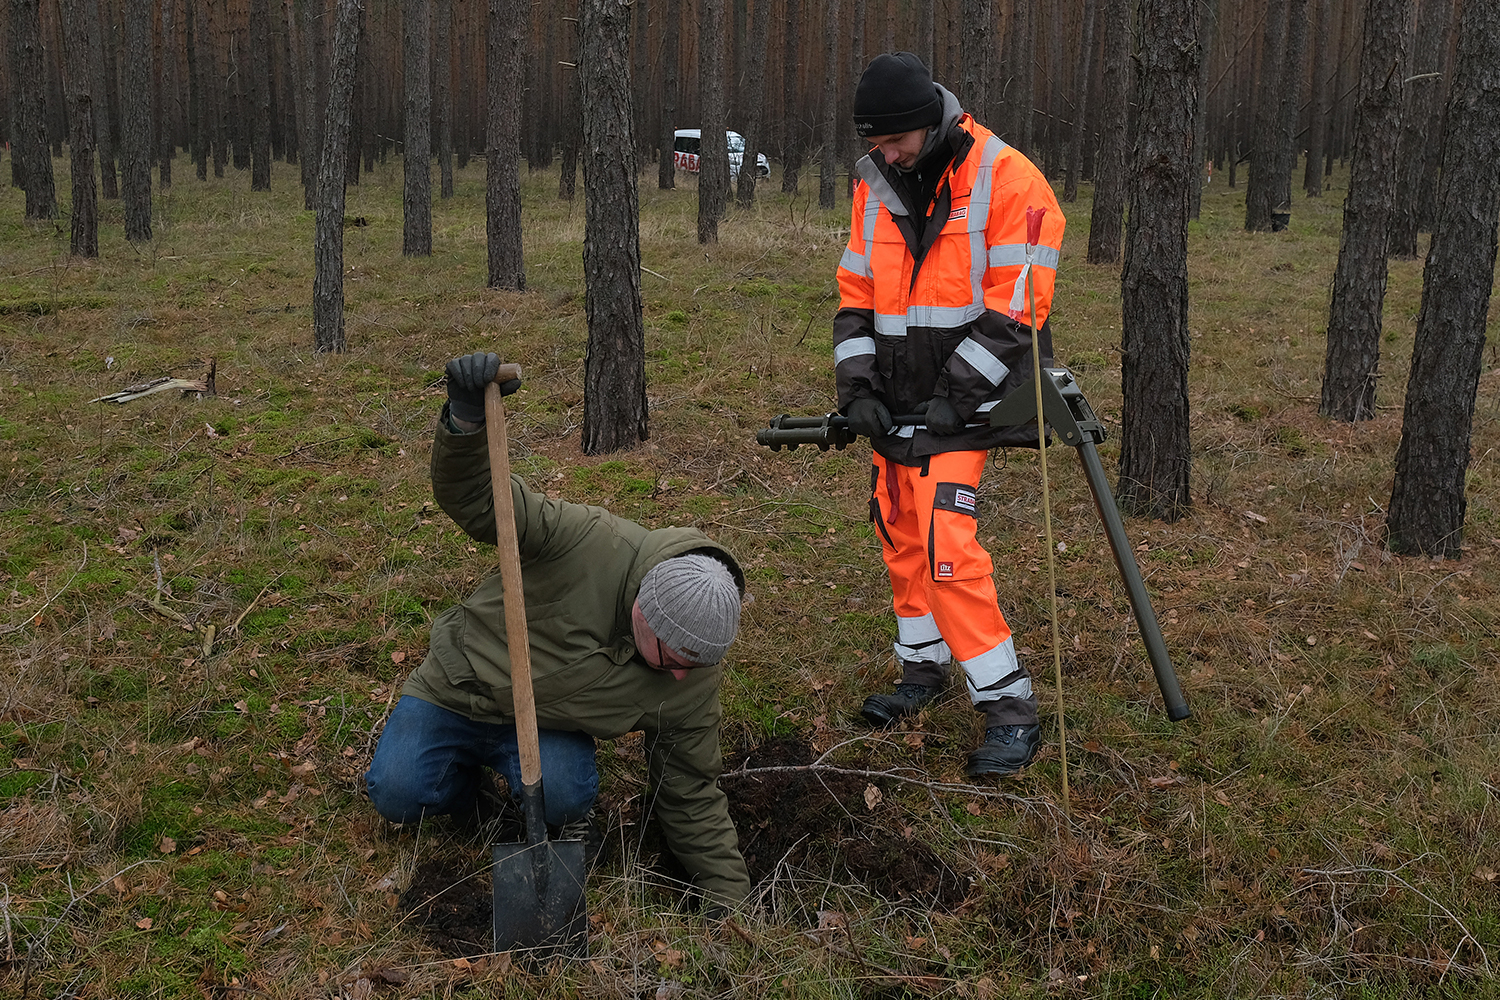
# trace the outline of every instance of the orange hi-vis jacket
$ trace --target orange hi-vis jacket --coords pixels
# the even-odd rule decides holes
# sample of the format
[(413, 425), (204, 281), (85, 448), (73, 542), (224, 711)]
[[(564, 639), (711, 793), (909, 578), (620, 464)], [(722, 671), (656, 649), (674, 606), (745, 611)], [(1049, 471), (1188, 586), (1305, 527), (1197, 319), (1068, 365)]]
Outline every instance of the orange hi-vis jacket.
[[(910, 413), (935, 395), (945, 395), (961, 417), (975, 427), (945, 437), (910, 428), (874, 441), (876, 451), (898, 464), (921, 465), (923, 456), (958, 450), (983, 450), (1000, 445), (1036, 445), (1036, 428), (989, 428), (985, 415), (1008, 392), (1031, 381), (1029, 277), (1033, 286), (1043, 365), (1051, 364), (1049, 313), (1065, 221), (1049, 182), (1028, 159), (964, 113), (950, 132), (955, 154), (937, 186), (920, 239), (894, 186), (895, 170), (867, 155), (856, 165), (862, 179), (855, 191), (849, 241), (837, 270), (842, 302), (834, 322), (834, 351), (840, 411), (861, 396), (879, 398), (893, 415)], [(1038, 241), (1027, 264), (1027, 209), (1045, 209)]]

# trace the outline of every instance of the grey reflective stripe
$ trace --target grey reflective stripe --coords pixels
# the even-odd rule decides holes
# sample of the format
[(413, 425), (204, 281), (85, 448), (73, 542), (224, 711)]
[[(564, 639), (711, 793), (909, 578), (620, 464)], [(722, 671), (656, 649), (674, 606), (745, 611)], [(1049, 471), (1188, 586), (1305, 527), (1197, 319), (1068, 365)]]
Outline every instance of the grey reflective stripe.
[(921, 646), (942, 638), (933, 614), (929, 613), (924, 615), (909, 617), (897, 616), (898, 628), (898, 641), (911, 646)]
[(968, 218), (968, 230), (970, 238), (972, 303), (981, 308), (979, 313), (964, 322), (971, 321), (983, 312), (984, 295), (983, 290), (983, 278), (988, 265), (985, 238), (991, 206), (993, 175), (993, 164), (1006, 146), (998, 137), (992, 135), (986, 140), (981, 153), (976, 176), (970, 195)]
[(886, 178), (874, 164), (872, 158), (867, 155), (857, 162), (856, 170), (880, 203), (885, 204), (892, 215), (908, 215), (908, 211)]
[(851, 249), (846, 247), (841, 258), (839, 266), (844, 269), (862, 277), (868, 278), (872, 277), (869, 270), (870, 266), (868, 258), (864, 255), (856, 253)]
[(954, 352), (968, 363), (994, 386), (999, 386), (1009, 372), (1009, 368), (972, 338), (965, 338), (957, 347)]
[[(1026, 698), (1032, 696), (1031, 680), (1020, 667), (1014, 651), (1013, 637), (1008, 637), (1003, 643), (974, 658), (960, 661), (967, 678), (970, 697), (974, 704), (1006, 697)], [(992, 686), (1010, 676), (1015, 674), (1017, 678), (998, 690)]]
[(895, 432), (891, 436), (899, 438), (908, 439), (913, 437), (917, 427), (910, 425), (904, 425), (896, 428)]
[(872, 337), (852, 337), (836, 345), (834, 349), (834, 356), (836, 366), (851, 358), (863, 356), (873, 356), (875, 352), (875, 343)]
[(965, 306), (934, 306), (918, 305), (910, 306), (905, 318), (907, 326), (916, 326), (938, 328), (954, 328), (964, 326), (982, 316), (985, 311), (981, 294), (980, 298), (975, 302)]
[(979, 405), (975, 411), (976, 414), (990, 412), (1001, 400), (990, 400)]
[(872, 260), (873, 256), (874, 236), (879, 214), (880, 201), (867, 194), (863, 225), (864, 247), (864, 261), (865, 275), (873, 279), (873, 269)]
[(900, 314), (886, 314), (876, 313), (874, 319), (876, 332), (884, 336), (901, 337), (906, 336), (907, 316)]
[[(1026, 263), (1025, 254), (1025, 244), (1006, 244), (989, 248), (989, 267), (1022, 266)], [(1059, 264), (1060, 250), (1049, 246), (1039, 245), (1034, 248), (1033, 265), (1041, 267), (1045, 267), (1055, 270)]]

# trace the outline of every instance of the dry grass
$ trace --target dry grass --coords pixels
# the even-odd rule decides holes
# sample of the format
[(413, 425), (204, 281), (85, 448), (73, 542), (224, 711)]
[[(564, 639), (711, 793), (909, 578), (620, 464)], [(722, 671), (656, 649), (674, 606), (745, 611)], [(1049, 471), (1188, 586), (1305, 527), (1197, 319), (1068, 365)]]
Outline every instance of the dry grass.
[[(527, 293), (484, 291), (481, 166), (460, 174), (455, 199), (434, 206), (434, 258), (399, 256), (399, 167), (390, 163), (350, 192), (346, 238), (349, 354), (310, 352), (311, 217), (282, 167), (272, 196), (250, 194), (246, 177), (180, 184), (158, 200), (157, 240), (141, 249), (122, 243), (119, 203), (107, 204), (100, 262), (68, 260), (65, 229), (21, 225), (20, 193), (0, 190), (0, 651), (0, 996), (360, 996), (385, 971), (406, 982), (381, 994), (619, 997), (1491, 996), (1500, 940), (1495, 826), (1500, 502), (1495, 370), (1484, 373), (1475, 424), (1464, 560), (1391, 559), (1380, 544), (1421, 277), (1418, 263), (1392, 263), (1378, 420), (1350, 428), (1315, 415), (1341, 195), (1296, 203), (1290, 234), (1244, 235), (1241, 192), (1211, 187), (1192, 237), (1194, 508), (1179, 524), (1128, 524), (1195, 717), (1166, 722), (1082, 475), (1064, 452), (1053, 460), (1073, 814), (1062, 815), (1035, 454), (997, 454), (984, 482), (981, 536), (995, 555), (1001, 602), (1038, 677), (1050, 741), (1036, 766), (997, 797), (910, 786), (894, 794), (906, 824), (975, 884), (953, 914), (877, 897), (841, 870), (788, 866), (762, 887), (760, 908), (729, 927), (676, 912), (671, 888), (630, 842), (592, 884), (593, 960), (540, 973), (443, 959), (391, 902), (420, 860), (471, 847), (443, 825), (396, 831), (377, 819), (356, 789), (393, 691), (423, 654), (430, 617), (464, 595), (490, 563), (431, 506), (425, 463), (445, 359), (488, 343), (527, 369), (513, 433), (517, 469), (549, 490), (655, 524), (698, 523), (742, 556), (754, 593), (726, 686), (727, 746), (797, 732), (834, 757), (956, 784), (979, 723), (956, 689), (920, 720), (920, 739), (866, 739), (851, 715), (863, 692), (893, 678), (888, 590), (864, 515), (867, 451), (768, 453), (752, 443), (767, 416), (831, 408), (830, 325), (844, 216), (765, 185), (756, 211), (730, 217), (715, 248), (696, 245), (692, 190), (640, 193), (652, 441), (606, 460), (579, 453), (585, 334), (581, 280), (582, 204), (557, 203), (555, 172), (526, 181)], [(1074, 205), (1055, 312), (1059, 350), (1107, 421), (1119, 417), (1118, 271), (1083, 264), (1088, 205)], [(90, 404), (92, 398), (159, 374), (197, 376), (217, 358), (219, 397)], [(606, 789), (627, 801), (641, 777), (628, 745), (604, 756)]]

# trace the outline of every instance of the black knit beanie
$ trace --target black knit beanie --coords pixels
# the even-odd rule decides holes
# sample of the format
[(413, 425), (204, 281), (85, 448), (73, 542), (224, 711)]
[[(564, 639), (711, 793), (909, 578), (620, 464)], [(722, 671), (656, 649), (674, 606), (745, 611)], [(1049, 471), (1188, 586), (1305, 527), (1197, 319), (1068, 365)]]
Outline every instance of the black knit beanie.
[(917, 55), (905, 51), (878, 55), (866, 68), (857, 86), (853, 104), (854, 127), (861, 137), (893, 135), (938, 125), (942, 118), (943, 101), (933, 82), (929, 69)]

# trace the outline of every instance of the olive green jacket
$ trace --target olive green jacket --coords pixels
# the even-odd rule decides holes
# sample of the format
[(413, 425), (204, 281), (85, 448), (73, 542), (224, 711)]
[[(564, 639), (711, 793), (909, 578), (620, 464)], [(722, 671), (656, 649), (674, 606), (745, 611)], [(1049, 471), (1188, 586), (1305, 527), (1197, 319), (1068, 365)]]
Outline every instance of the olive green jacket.
[[(601, 740), (643, 730), (648, 761), (648, 808), (655, 812), (667, 843), (701, 891), (720, 904), (737, 905), (749, 894), (749, 879), (723, 792), (716, 783), (723, 769), (719, 742), (721, 665), (691, 670), (684, 681), (650, 667), (636, 655), (630, 613), (644, 574), (658, 562), (693, 551), (709, 550), (731, 567), (743, 594), (743, 573), (728, 552), (694, 528), (649, 529), (596, 507), (554, 500), (531, 490), (514, 474), (511, 479), (524, 587), (538, 725), (543, 728), (584, 732)], [(501, 576), (496, 572), (484, 579), (472, 596), (433, 621), (429, 654), (405, 684), (404, 693), (481, 722), (514, 722)], [(435, 500), (469, 536), (482, 543), (497, 542), (486, 434), (454, 434), (440, 423), (430, 464)]]

